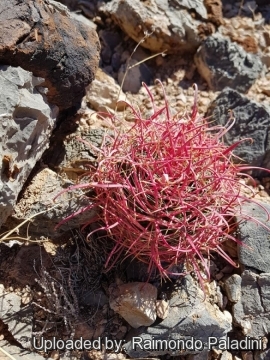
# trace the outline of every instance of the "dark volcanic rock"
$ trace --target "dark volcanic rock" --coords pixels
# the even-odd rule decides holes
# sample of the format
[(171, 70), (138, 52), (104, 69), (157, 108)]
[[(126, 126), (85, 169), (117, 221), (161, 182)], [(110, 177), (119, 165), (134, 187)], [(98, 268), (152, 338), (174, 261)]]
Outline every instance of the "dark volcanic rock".
[(19, 66), (26, 70), (30, 71), (35, 75), (45, 79), (44, 87), (48, 87), (49, 91), (47, 95), (49, 102), (58, 105), (60, 109), (68, 108), (79, 103), (84, 95), (86, 86), (91, 83), (98, 65), (100, 46), (96, 31), (73, 19), (72, 20), (66, 7), (51, 0), (26, 0), (22, 1), (12, 0), (0, 0), (0, 63), (15, 66)]
[(242, 158), (244, 162), (256, 166), (270, 168), (270, 162), (269, 158), (270, 150), (270, 139), (269, 135), (270, 123), (270, 110), (262, 105), (243, 96), (233, 89), (225, 88), (219, 95), (210, 105), (206, 115), (211, 117), (209, 121), (213, 121), (217, 124), (224, 126), (228, 123), (229, 117), (228, 111), (232, 109), (236, 121), (233, 127), (225, 134), (224, 139), (226, 143), (231, 144), (242, 139), (252, 139), (254, 142), (247, 140), (238, 145), (234, 152), (238, 156)]
[(251, 86), (259, 76), (263, 68), (262, 63), (258, 55), (248, 53), (239, 45), (230, 41), (231, 40), (217, 33), (211, 36), (210, 36), (202, 43), (195, 56), (195, 62), (199, 72), (206, 81), (211, 89), (217, 91), (222, 90), (227, 86), (233, 88), (238, 91), (245, 93)]
[(239, 301), (232, 307), (234, 320), (235, 324), (241, 327), (244, 335), (256, 338), (266, 336), (270, 331), (270, 320), (269, 316), (270, 306), (270, 274), (268, 273), (256, 274), (249, 270), (245, 270), (242, 275), (241, 290), (241, 296)]
[(270, 227), (270, 222), (268, 219), (267, 212), (270, 212), (270, 206), (266, 203), (254, 203), (250, 202), (243, 205), (241, 210), (244, 216), (250, 217), (255, 219), (255, 221), (244, 221), (239, 226), (239, 231), (240, 239), (246, 246), (238, 246), (239, 262), (249, 268), (255, 269), (256, 271), (265, 272), (270, 274), (270, 247), (269, 230), (265, 226)]

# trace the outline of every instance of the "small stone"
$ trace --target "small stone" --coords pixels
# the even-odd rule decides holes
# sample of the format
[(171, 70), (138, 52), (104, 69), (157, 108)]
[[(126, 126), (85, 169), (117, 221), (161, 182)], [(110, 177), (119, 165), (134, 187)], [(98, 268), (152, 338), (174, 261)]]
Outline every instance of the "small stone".
[(242, 351), (242, 359), (245, 360), (253, 360), (253, 353), (252, 351), (248, 351), (246, 352)]
[(149, 67), (144, 63), (138, 64), (138, 60), (132, 59), (125, 64), (121, 66), (118, 72), (118, 83), (121, 85), (124, 92), (130, 92), (134, 94), (139, 92), (143, 82), (149, 85), (152, 79), (152, 73)]
[(125, 106), (121, 100), (125, 100), (126, 98), (119, 86), (112, 77), (108, 75), (100, 69), (98, 69), (95, 80), (92, 83), (87, 90), (85, 100), (94, 110), (99, 111), (107, 111), (107, 108), (112, 109), (113, 111), (117, 108), (118, 112), (124, 110)]
[(57, 360), (60, 358), (60, 355), (58, 351), (56, 350), (55, 350), (51, 353), (50, 358), (50, 359)]
[[(0, 52), (1, 64), (5, 64), (19, 67), (45, 79), (44, 85), (49, 89), (47, 95), (48, 101), (62, 109), (66, 109), (79, 104), (84, 96), (86, 86), (90, 84), (98, 67), (100, 47), (98, 36), (94, 29), (71, 17), (67, 8), (55, 1), (37, 1), (25, 0), (21, 3), (14, 0), (0, 0)], [(35, 138), (39, 138), (38, 133)]]
[(132, 327), (137, 328), (141, 326), (150, 326), (156, 319), (156, 306), (157, 290), (154, 286), (149, 283), (135, 282), (119, 285), (111, 286), (109, 290), (110, 292), (110, 306), (113, 310), (121, 315)]
[(32, 301), (32, 295), (30, 293), (26, 292), (25, 294), (24, 292), (21, 298), (21, 301), (23, 305), (26, 305)]
[(241, 295), (241, 282), (242, 280), (240, 275), (234, 274), (227, 278), (224, 283), (225, 289), (225, 290), (229, 300), (232, 302), (236, 303), (240, 299)]
[(259, 203), (245, 203), (242, 207), (242, 213), (247, 215), (249, 219), (250, 218), (255, 220), (253, 221), (249, 220), (242, 223), (239, 227), (239, 231), (240, 239), (245, 245), (245, 246), (238, 245), (239, 256), (239, 260), (242, 264), (251, 268), (256, 269), (262, 272), (269, 273), (270, 271), (270, 248), (269, 229), (265, 228), (265, 226), (269, 226), (267, 211), (270, 212), (270, 205), (266, 203)]
[(221, 355), (220, 360), (232, 360), (233, 358), (232, 354), (228, 351), (223, 351)]
[(165, 319), (168, 315), (169, 309), (169, 305), (167, 301), (163, 300), (157, 300), (156, 302), (156, 306), (157, 316), (162, 319)]
[(216, 273), (216, 280), (221, 280), (224, 276), (225, 275), (221, 272), (220, 271), (217, 275)]

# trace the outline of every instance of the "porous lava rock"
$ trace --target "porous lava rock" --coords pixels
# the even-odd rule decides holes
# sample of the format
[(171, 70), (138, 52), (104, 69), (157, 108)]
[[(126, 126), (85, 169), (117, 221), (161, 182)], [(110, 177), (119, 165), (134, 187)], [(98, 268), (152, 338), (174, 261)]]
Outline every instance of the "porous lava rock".
[(69, 108), (79, 104), (85, 93), (85, 87), (91, 83), (97, 68), (99, 59), (100, 44), (96, 32), (82, 23), (71, 18), (68, 9), (63, 5), (51, 0), (0, 0), (0, 63), (15, 66), (19, 66), (37, 76), (45, 79), (44, 86), (49, 89), (47, 96), (49, 102), (56, 105), (61, 109)]

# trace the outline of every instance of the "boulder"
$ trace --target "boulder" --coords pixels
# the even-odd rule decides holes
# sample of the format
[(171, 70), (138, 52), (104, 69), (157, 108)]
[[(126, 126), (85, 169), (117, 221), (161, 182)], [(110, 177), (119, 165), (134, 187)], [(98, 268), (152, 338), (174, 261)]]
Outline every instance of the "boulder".
[(50, 136), (54, 128), (58, 111), (57, 106), (50, 106), (46, 100), (46, 96), (42, 95), (43, 89), (38, 86), (43, 80), (33, 76), (33, 74), (20, 68), (16, 68), (8, 66), (0, 66), (0, 134), (1, 138), (0, 151), (1, 166), (0, 189), (0, 226), (4, 223), (7, 218), (12, 212), (18, 196), (27, 178), (49, 144)]
[(152, 0), (145, 2), (137, 0), (125, 0), (127, 1), (112, 0), (99, 9), (110, 15), (116, 24), (129, 36), (138, 43), (144, 38), (144, 41), (140, 44), (144, 47), (154, 52), (161, 52), (166, 51), (166, 53), (193, 52), (197, 49), (200, 43), (198, 26), (202, 23), (192, 17), (189, 11), (198, 11), (200, 15), (206, 17), (207, 13), (202, 0), (196, 0), (175, 1), (171, 2), (167, 0)]
[(198, 49), (194, 59), (196, 65), (199, 73), (205, 79), (208, 84), (209, 88), (215, 91), (221, 91), (226, 87), (230, 87), (240, 92), (245, 93), (252, 85), (262, 72), (263, 66), (259, 56), (254, 54), (248, 53), (239, 45), (233, 42), (219, 33), (216, 33), (206, 38)]
[(85, 93), (85, 87), (91, 83), (98, 65), (100, 46), (95, 30), (71, 18), (68, 10), (64, 5), (52, 0), (27, 0), (23, 1), (9, 0), (1, 0), (0, 5), (0, 63), (15, 66), (19, 66), (37, 76), (45, 79), (44, 86), (49, 89), (47, 96), (50, 103), (55, 104), (62, 110), (80, 104), (81, 100)]

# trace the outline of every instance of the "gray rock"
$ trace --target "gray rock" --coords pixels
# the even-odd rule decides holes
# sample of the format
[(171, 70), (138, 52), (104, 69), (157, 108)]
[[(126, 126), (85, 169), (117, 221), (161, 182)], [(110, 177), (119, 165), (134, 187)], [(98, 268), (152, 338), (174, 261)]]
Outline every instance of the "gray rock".
[[(119, 70), (118, 73), (118, 81), (121, 86), (123, 82), (122, 90), (125, 92), (138, 93), (141, 87), (143, 82), (149, 85), (152, 79), (152, 73), (150, 69), (147, 65), (143, 63), (139, 65), (136, 65), (137, 61), (133, 59), (131, 59), (128, 63), (127, 65), (122, 65)], [(129, 68), (126, 74), (126, 71), (127, 67)]]
[(156, 303), (156, 308), (157, 316), (162, 319), (164, 319), (168, 316), (169, 310), (169, 305), (167, 301), (163, 300), (157, 300)]
[(256, 274), (249, 270), (245, 270), (242, 275), (241, 292), (241, 299), (233, 307), (233, 315), (235, 323), (241, 327), (244, 334), (256, 338), (266, 336), (270, 331), (270, 317), (269, 319), (270, 304), (269, 300), (270, 296), (270, 273)]
[(50, 136), (55, 125), (56, 118), (58, 114), (58, 108), (55, 106), (50, 106), (46, 101), (46, 97), (40, 93), (36, 86), (40, 84), (42, 80), (33, 76), (32, 73), (26, 71), (20, 68), (15, 68), (1, 65), (0, 70), (0, 134), (1, 138), (0, 153), (0, 157), (2, 164), (1, 168), (0, 187), (0, 227), (12, 212), (18, 195), (31, 171), (49, 144)]
[[(8, 342), (5, 340), (1, 340), (0, 343), (0, 348), (1, 346), (0, 353), (0, 359), (3, 360), (10, 360), (10, 357), (11, 356), (15, 359), (35, 360), (44, 360), (44, 357), (34, 352), (31, 352), (28, 350), (23, 349), (18, 346), (12, 345)], [(1, 352), (1, 348), (3, 350), (10, 355), (10, 356), (4, 356), (4, 353)]]
[(225, 289), (225, 290), (229, 300), (232, 302), (236, 302), (240, 299), (241, 293), (241, 276), (237, 275), (238, 274), (234, 274), (227, 278), (224, 283)]
[(209, 356), (208, 358), (209, 351), (208, 350), (204, 350), (202, 351), (197, 354), (191, 354), (187, 355), (186, 359), (189, 360), (208, 360)]
[(207, 82), (210, 88), (215, 91), (221, 91), (227, 86), (244, 93), (247, 91), (259, 76), (262, 71), (263, 67), (262, 63), (258, 55), (248, 53), (238, 44), (231, 42), (229, 38), (225, 37), (218, 33), (207, 37), (198, 50), (194, 59), (198, 70), (201, 75)]
[(104, 63), (109, 64), (110, 64), (112, 55), (115, 50), (115, 49), (121, 42), (121, 37), (120, 33), (116, 31), (106, 30), (100, 30), (99, 33), (99, 38), (103, 46), (102, 49), (101, 53), (101, 57)]
[(232, 110), (236, 121), (234, 125), (224, 136), (224, 141), (229, 145), (238, 141), (238, 140), (250, 138), (254, 140), (253, 142), (247, 140), (238, 145), (234, 152), (238, 156), (246, 163), (255, 166), (270, 167), (269, 159), (270, 149), (270, 139), (269, 135), (270, 123), (270, 109), (250, 100), (233, 89), (225, 88), (209, 106), (206, 116), (211, 116), (210, 122), (224, 126), (228, 123), (229, 117), (228, 110)]
[[(270, 227), (270, 223), (267, 220), (267, 215), (266, 211), (270, 212), (270, 205), (265, 203), (257, 203), (244, 203), (241, 210), (243, 217), (247, 216), (256, 219), (253, 221), (249, 220), (241, 222), (239, 226), (239, 238), (244, 244), (244, 246), (238, 245), (238, 254), (240, 263), (247, 267), (254, 269), (261, 272), (270, 272), (270, 242), (269, 229), (265, 228), (262, 224), (266, 226)], [(256, 223), (256, 220), (261, 223)]]
[(150, 34), (144, 40), (141, 45), (146, 48), (154, 52), (160, 52), (165, 51), (169, 53), (179, 53), (179, 51), (192, 51), (196, 50), (201, 42), (198, 33), (198, 26), (201, 22), (193, 18), (186, 9), (191, 6), (197, 10), (197, 6), (199, 3), (198, 11), (205, 16), (205, 9), (201, 0), (179, 1), (171, 2), (167, 0), (151, 0), (147, 2), (143, 2), (138, 0), (130, 0), (124, 1), (112, 0), (99, 9), (112, 17), (115, 23), (128, 35), (138, 43), (144, 38), (146, 34)]
[(21, 298), (17, 295), (13, 293), (7, 293), (4, 288), (4, 286), (0, 284), (0, 317), (3, 322), (8, 325), (8, 329), (16, 340), (25, 348), (29, 348), (31, 346), (32, 328), (33, 316), (32, 307), (28, 306), (21, 308)]
[(93, 21), (87, 18), (83, 15), (75, 12), (71, 12), (70, 14), (71, 18), (75, 19), (75, 20), (80, 22), (84, 24), (86, 26), (93, 29), (94, 30), (96, 30), (97, 26)]
[(258, 278), (258, 283), (260, 291), (261, 296), (261, 300), (263, 308), (264, 308), (265, 312), (270, 312), (270, 273), (263, 273), (265, 274), (261, 274)]
[(129, 333), (126, 340), (125, 348), (129, 356), (136, 358), (140, 357), (155, 356), (168, 354), (176, 356), (195, 353), (199, 353), (202, 349), (198, 349), (199, 343), (197, 349), (181, 349), (172, 350), (168, 349), (146, 348), (142, 349), (134, 343), (134, 339), (138, 338), (143, 340), (162, 340), (166, 339), (166, 341), (189, 340), (193, 338), (207, 345), (209, 336), (214, 336), (220, 338), (224, 337), (232, 329), (232, 320), (224, 313), (219, 310), (217, 306), (210, 304), (204, 297), (203, 293), (193, 282), (191, 276), (185, 276), (185, 285), (176, 292), (169, 301), (170, 310), (167, 318), (154, 326), (140, 328)]
[[(206, 9), (204, 5), (204, 1), (200, 0), (174, 0), (174, 4), (176, 8), (190, 10), (194, 10), (199, 16), (205, 20), (208, 18)], [(158, 3), (159, 0), (157, 0)]]

